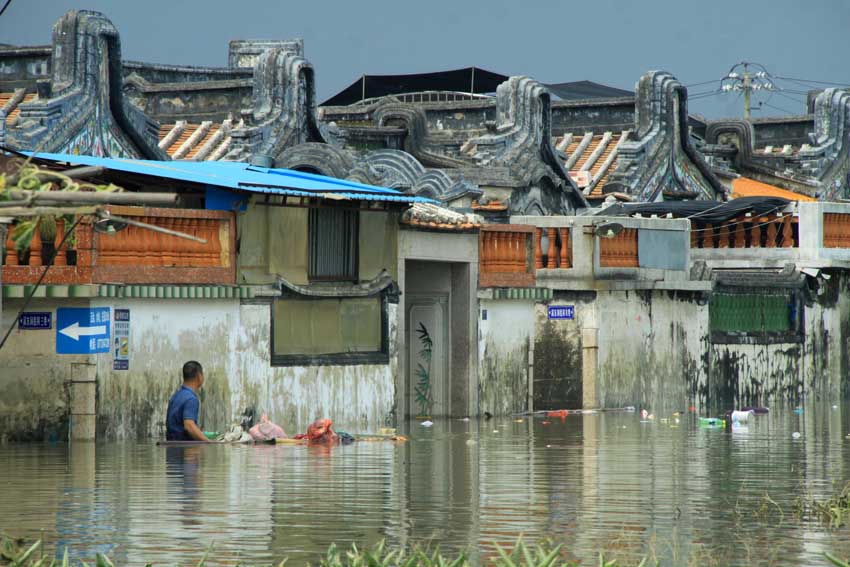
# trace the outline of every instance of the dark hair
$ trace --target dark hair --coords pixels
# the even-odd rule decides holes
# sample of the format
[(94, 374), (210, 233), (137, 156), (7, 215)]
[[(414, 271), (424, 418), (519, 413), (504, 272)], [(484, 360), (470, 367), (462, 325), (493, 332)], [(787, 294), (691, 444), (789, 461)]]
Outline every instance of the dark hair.
[(183, 365), (182, 372), (184, 381), (191, 380), (196, 378), (203, 373), (203, 369), (200, 363), (196, 361), (188, 361)]

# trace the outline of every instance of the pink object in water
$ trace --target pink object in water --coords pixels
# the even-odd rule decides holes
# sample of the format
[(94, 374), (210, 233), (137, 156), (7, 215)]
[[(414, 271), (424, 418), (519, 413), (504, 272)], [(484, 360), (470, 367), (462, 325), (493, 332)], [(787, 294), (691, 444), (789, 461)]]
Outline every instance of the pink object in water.
[(283, 428), (268, 420), (267, 414), (263, 414), (261, 417), (261, 422), (253, 426), (248, 432), (255, 441), (264, 441), (274, 439), (281, 439), (288, 438)]

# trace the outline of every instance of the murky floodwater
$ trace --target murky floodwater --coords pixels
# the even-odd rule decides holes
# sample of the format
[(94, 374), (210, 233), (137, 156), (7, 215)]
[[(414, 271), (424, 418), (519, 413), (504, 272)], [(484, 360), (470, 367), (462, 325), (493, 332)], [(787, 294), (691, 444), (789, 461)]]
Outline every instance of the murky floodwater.
[(567, 557), (591, 563), (600, 549), (612, 550), (621, 560), (656, 555), (666, 564), (737, 564), (822, 565), (824, 550), (850, 555), (850, 528), (833, 531), (794, 512), (795, 501), (808, 496), (825, 497), (850, 479), (850, 404), (809, 406), (799, 415), (787, 408), (754, 418), (748, 426), (729, 431), (699, 429), (694, 418), (642, 423), (638, 414), (597, 414), (555, 419), (438, 422), (430, 429), (413, 424), (409, 443), (364, 442), (345, 447), (263, 446), (222, 446), (171, 448), (132, 444), (0, 446), (0, 530), (70, 546), (79, 558), (105, 551), (120, 564), (195, 564), (207, 545), (214, 543), (210, 564), (232, 563), (237, 557), (254, 564), (288, 556), (292, 565), (315, 560), (331, 543), (369, 545), (385, 538), (392, 545), (437, 542), (445, 552), (467, 549), (476, 562), (492, 551), (492, 542), (512, 543), (520, 533), (533, 540), (547, 537), (565, 544)]

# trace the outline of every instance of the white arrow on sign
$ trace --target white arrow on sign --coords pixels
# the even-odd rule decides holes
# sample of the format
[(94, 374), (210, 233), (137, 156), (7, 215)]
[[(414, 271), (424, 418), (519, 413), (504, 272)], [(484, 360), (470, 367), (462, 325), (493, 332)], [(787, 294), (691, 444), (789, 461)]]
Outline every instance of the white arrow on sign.
[(76, 341), (82, 336), (106, 335), (106, 326), (104, 325), (89, 327), (81, 327), (77, 321), (71, 325), (59, 331), (62, 334)]

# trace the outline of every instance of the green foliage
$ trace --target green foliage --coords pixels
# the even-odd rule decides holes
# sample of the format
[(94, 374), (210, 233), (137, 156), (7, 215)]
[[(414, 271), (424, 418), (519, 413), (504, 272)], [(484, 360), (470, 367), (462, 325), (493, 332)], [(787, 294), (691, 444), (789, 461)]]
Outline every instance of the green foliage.
[(824, 523), (833, 529), (838, 529), (850, 523), (850, 481), (838, 493), (827, 499), (823, 500), (818, 500), (812, 499), (811, 503), (811, 507)]
[(430, 376), (431, 362), (433, 350), (433, 342), (429, 332), (421, 321), (417, 329), (417, 333), (421, 348), (419, 351), (419, 355), (424, 362), (427, 363), (427, 368), (421, 362), (417, 364), (416, 372), (417, 382), (414, 390), (416, 403), (419, 405), (419, 414), (423, 416), (430, 415), (433, 404), (433, 394), (431, 386)]
[[(38, 167), (27, 160), (20, 159), (15, 162), (12, 168), (13, 174), (0, 173), (0, 202), (6, 201), (8, 205), (17, 205), (30, 206), (27, 202), (16, 201), (11, 191), (23, 190), (28, 191), (100, 191), (109, 192), (122, 191), (119, 187), (112, 184), (104, 185), (96, 185), (72, 179), (59, 172)], [(17, 250), (24, 250), (28, 249), (34, 233), (38, 226), (42, 239), (52, 241), (56, 234), (56, 225), (54, 217), (40, 216), (18, 221), (13, 229), (12, 236)], [(66, 228), (73, 220), (73, 216), (69, 216), (66, 220)]]
[[(385, 542), (381, 541), (370, 549), (361, 549), (354, 545), (348, 550), (343, 552), (333, 543), (324, 556), (318, 559), (317, 567), (471, 567), (465, 552), (454, 557), (445, 557), (438, 548), (416, 547), (409, 550), (401, 549), (390, 550)], [(497, 556), (483, 560), (482, 565), (489, 567), (579, 567), (578, 563), (566, 561), (561, 556), (562, 547), (549, 541), (529, 546), (520, 537), (513, 549), (508, 550), (496, 544)], [(41, 540), (27, 546), (23, 540), (3, 535), (0, 539), (0, 567), (71, 567), (68, 550), (65, 549), (61, 560), (45, 556)], [(94, 566), (82, 561), (77, 565), (84, 567), (115, 567), (111, 560), (103, 554), (97, 554)], [(615, 559), (608, 561), (600, 551), (595, 567), (630, 567), (625, 564), (621, 564)], [(850, 562), (824, 552), (824, 558), (832, 565), (839, 567), (850, 567)], [(211, 544), (196, 565), (204, 567), (208, 559), (214, 552)], [(633, 567), (649, 567), (648, 561), (645, 557)], [(286, 567), (286, 558), (278, 563), (273, 567)], [(239, 561), (234, 567), (248, 567)], [(153, 567), (153, 563), (147, 563), (144, 567)]]

